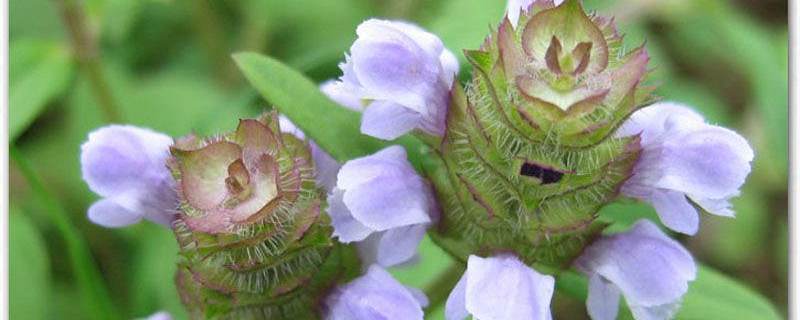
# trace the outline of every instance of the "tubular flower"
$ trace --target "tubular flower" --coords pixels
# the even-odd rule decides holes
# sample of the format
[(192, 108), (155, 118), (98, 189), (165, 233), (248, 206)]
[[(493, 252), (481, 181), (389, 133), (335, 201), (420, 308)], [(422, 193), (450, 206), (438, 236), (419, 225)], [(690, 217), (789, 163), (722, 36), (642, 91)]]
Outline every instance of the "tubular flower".
[(242, 120), (234, 133), (203, 139), (193, 135), (178, 139), (170, 149), (172, 155), (168, 163), (177, 182), (181, 211), (173, 226), (180, 248), (180, 259), (176, 280), (183, 303), (195, 319), (295, 319), (318, 318), (316, 304), (338, 281), (347, 280), (359, 267), (353, 264), (355, 252), (331, 240), (332, 228), (322, 210), (324, 206), (324, 192), (316, 186), (312, 159), (307, 144), (293, 135), (280, 132), (278, 116), (274, 111), (254, 120)]
[(629, 231), (608, 236), (604, 236), (587, 248), (585, 252), (575, 261), (575, 266), (589, 277), (589, 294), (587, 300), (587, 308), (593, 320), (612, 320), (617, 318), (620, 292), (624, 297), (636, 320), (662, 320), (671, 319), (678, 310), (681, 298), (688, 291), (688, 282), (695, 280), (696, 268), (693, 258), (680, 244), (663, 234), (654, 223), (642, 219)]
[(359, 246), (363, 259), (370, 263), (375, 262), (386, 267), (405, 262), (414, 257), (417, 246), (424, 235), (428, 225), (437, 214), (436, 203), (427, 182), (420, 177), (406, 159), (405, 149), (398, 146), (391, 146), (372, 155), (350, 161), (344, 164), (338, 174), (337, 184), (329, 198), (331, 219), (334, 229), (333, 235), (345, 243), (360, 241)]
[(692, 235), (697, 232), (699, 222), (697, 209), (714, 214), (731, 217), (735, 215), (728, 200), (737, 196), (750, 171), (754, 153), (748, 142), (737, 133), (727, 129), (705, 123), (703, 117), (687, 107), (679, 104), (666, 102), (652, 105), (633, 114), (617, 133), (621, 136), (639, 135), (643, 150), (631, 177), (622, 187), (623, 194), (645, 200), (653, 204), (662, 222), (668, 227), (679, 232)]
[(350, 48), (350, 54), (340, 66), (343, 72), (339, 82), (323, 87), (324, 92), (338, 102), (349, 107), (358, 107), (358, 100), (367, 102), (362, 120), (361, 131), (365, 134), (387, 140), (392, 140), (414, 129), (420, 129), (424, 132), (438, 136), (443, 135), (447, 110), (448, 94), (458, 70), (458, 63), (454, 55), (443, 47), (442, 41), (434, 35), (415, 25), (406, 22), (371, 19), (364, 22), (357, 28), (358, 38)]
[(422, 320), (424, 315), (422, 308), (427, 306), (428, 302), (424, 294), (419, 290), (404, 286), (392, 277), (388, 272), (376, 265), (372, 265), (365, 275), (335, 289), (328, 297), (325, 302), (327, 310), (325, 319), (330, 320), (392, 320), (396, 319), (411, 320)]
[(554, 291), (554, 277), (540, 274), (511, 255), (501, 255), (489, 258), (482, 258), (473, 255), (469, 257), (466, 271), (448, 298), (446, 304), (446, 320), (459, 320), (471, 315), (475, 319), (530, 320), (551, 320), (550, 302)]
[(170, 145), (173, 141), (169, 136), (146, 129), (125, 125), (110, 125), (96, 130), (90, 133), (88, 139), (81, 147), (81, 166), (83, 179), (92, 191), (103, 197), (89, 208), (88, 217), (92, 222), (107, 227), (124, 227), (138, 222), (143, 218), (164, 225), (169, 225), (174, 218), (178, 206), (173, 179), (166, 165)]

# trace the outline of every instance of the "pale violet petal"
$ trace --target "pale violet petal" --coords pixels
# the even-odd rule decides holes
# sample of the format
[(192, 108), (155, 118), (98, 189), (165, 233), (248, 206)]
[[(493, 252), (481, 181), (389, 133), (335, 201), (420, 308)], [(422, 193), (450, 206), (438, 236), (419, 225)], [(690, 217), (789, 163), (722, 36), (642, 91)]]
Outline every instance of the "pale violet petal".
[(438, 56), (430, 57), (428, 51), (424, 49), (408, 35), (386, 23), (372, 23), (378, 21), (374, 19), (362, 23), (357, 30), (359, 37), (350, 48), (353, 70), (359, 82), (368, 94), (367, 98), (378, 100), (391, 100), (417, 111), (421, 112), (426, 106), (427, 97), (436, 91), (434, 87), (438, 81), (441, 68)]
[(512, 25), (516, 28), (520, 16), (522, 12), (527, 12), (530, 6), (536, 0), (509, 0), (507, 3), (507, 7), (506, 11), (508, 18)]
[(81, 147), (81, 164), (83, 178), (91, 190), (101, 196), (108, 197), (133, 190), (146, 190), (170, 176), (165, 164), (172, 141), (170, 137), (147, 129), (124, 125), (110, 125), (98, 129), (90, 133), (88, 139)]
[(699, 225), (699, 216), (696, 208), (692, 206), (684, 194), (676, 191), (668, 190), (657, 190), (652, 193), (650, 200), (658, 215), (663, 224), (673, 230), (679, 232), (689, 235), (693, 235), (697, 233)]
[(360, 111), (363, 109), (363, 103), (360, 97), (350, 88), (342, 82), (331, 79), (320, 84), (320, 89), (328, 98), (349, 109)]
[(363, 240), (375, 231), (369, 228), (354, 218), (351, 212), (345, 205), (343, 201), (343, 191), (339, 189), (334, 189), (332, 194), (328, 196), (329, 207), (328, 212), (331, 218), (331, 223), (334, 229), (333, 236), (338, 238), (341, 242), (346, 243)]
[(688, 289), (688, 283), (696, 278), (696, 266), (689, 252), (678, 243), (664, 235), (653, 223), (646, 220), (639, 220), (630, 231), (603, 236), (590, 245), (575, 262), (575, 266), (590, 277), (596, 275), (611, 283), (620, 290), (629, 306), (653, 307), (678, 302)]
[(640, 134), (643, 149), (633, 171), (632, 177), (625, 182), (621, 189), (623, 194), (652, 202), (665, 225), (679, 232), (693, 235), (698, 230), (699, 218), (693, 205), (686, 200), (686, 196), (710, 213), (731, 217), (735, 215), (728, 200), (739, 195), (740, 189), (750, 172), (754, 153), (748, 142), (737, 133), (727, 129), (705, 123), (703, 118), (689, 107), (676, 103), (666, 102), (652, 105), (635, 112), (617, 132), (618, 136)]
[(645, 145), (649, 144), (653, 139), (661, 135), (668, 129), (667, 124), (670, 119), (673, 119), (672, 124), (677, 123), (687, 127), (703, 126), (704, 122), (704, 118), (690, 107), (674, 102), (659, 102), (638, 110), (631, 115), (616, 132), (616, 135), (621, 137), (641, 134), (641, 143)]
[(389, 101), (375, 101), (369, 105), (362, 116), (361, 125), (361, 133), (385, 140), (393, 140), (413, 130), (414, 128), (419, 126), (422, 120), (420, 114), (410, 109)]
[(636, 320), (669, 320), (674, 318), (680, 308), (680, 301), (669, 303), (662, 305), (646, 307), (647, 306), (629, 305), (629, 309)]
[[(133, 215), (140, 219), (144, 218), (163, 225), (169, 225), (174, 219), (178, 203), (173, 178), (166, 165), (172, 140), (169, 136), (146, 129), (127, 125), (110, 125), (98, 129), (90, 133), (88, 139), (81, 147), (81, 167), (83, 178), (91, 190), (109, 200), (101, 202), (87, 213), (91, 219), (100, 225), (117, 227), (129, 225)], [(114, 211), (129, 213), (121, 218), (113, 215), (106, 215), (106, 209), (112, 204), (120, 208)]]
[(383, 233), (377, 246), (376, 260), (378, 264), (385, 267), (389, 267), (401, 264), (410, 260), (415, 256), (417, 249), (428, 227), (424, 224), (417, 224), (408, 226), (390, 229)]
[(424, 292), (416, 288), (408, 286), (405, 286), (406, 290), (415, 298), (422, 308), (424, 308), (428, 307), (429, 303), (429, 301), (427, 297)]
[(731, 210), (732, 205), (728, 199), (711, 199), (690, 195), (688, 196), (702, 208), (708, 212), (719, 216), (730, 217), (735, 217), (735, 211)]
[(397, 319), (422, 320), (424, 315), (421, 304), (412, 292), (396, 280), (387, 272), (381, 268), (373, 265), (364, 276), (358, 278), (345, 285), (338, 288), (326, 299), (327, 313), (325, 317), (328, 320), (386, 320)]
[(357, 187), (349, 189), (344, 192), (344, 203), (355, 219), (371, 229), (379, 231), (410, 225), (430, 222), (429, 205), (426, 184), (417, 176), (397, 179), (391, 178), (377, 178)]
[(141, 214), (134, 212), (132, 212), (120, 206), (111, 200), (105, 199), (101, 199), (90, 206), (87, 213), (89, 220), (96, 224), (110, 228), (116, 228), (128, 226), (139, 222), (142, 218)]
[(466, 271), (462, 276), (457, 284), (451, 292), (448, 297), (445, 308), (445, 314), (446, 320), (461, 320), (469, 316), (466, 306), (466, 296), (467, 276)]
[(337, 178), (337, 187), (345, 190), (353, 188), (379, 177), (400, 179), (405, 177), (417, 175), (407, 158), (405, 149), (399, 146), (391, 146), (381, 150), (374, 154), (364, 157), (351, 160), (345, 163), (339, 171)]
[(753, 152), (746, 140), (734, 132), (720, 127), (708, 126), (704, 129), (685, 133), (673, 139), (665, 140), (662, 146), (660, 166), (663, 173), (661, 178), (654, 185), (659, 188), (670, 189), (709, 198), (721, 198), (737, 193), (739, 188), (743, 185), (750, 172), (750, 163), (753, 158)]
[(170, 314), (164, 311), (163, 311), (150, 315), (149, 317), (136, 319), (134, 320), (171, 320), (173, 319)]
[(288, 133), (293, 135), (302, 140), (305, 140), (305, 133), (298, 127), (287, 117), (283, 115), (279, 115), (279, 127), (282, 132)]
[(457, 58), (454, 53), (449, 50), (444, 49), (440, 55), (439, 58), (443, 68), (442, 79), (448, 88), (452, 86), (456, 76), (457, 76), (460, 68), (460, 64)]
[(377, 22), (382, 23), (388, 27), (397, 29), (400, 32), (407, 35), (425, 51), (427, 56), (432, 57), (439, 56), (444, 49), (442, 41), (435, 35), (412, 23), (404, 21), (385, 21), (374, 19), (371, 20)]
[(309, 145), (316, 173), (316, 180), (318, 185), (323, 187), (328, 192), (332, 191), (336, 184), (337, 175), (341, 165), (337, 161), (314, 142), (310, 140)]
[(616, 320), (619, 310), (620, 292), (613, 284), (605, 280), (600, 276), (596, 274), (592, 274), (589, 278), (588, 293), (586, 304), (588, 313), (593, 320)]
[(540, 320), (546, 320), (550, 315), (550, 303), (554, 289), (554, 277), (540, 274), (520, 261), (516, 257), (505, 255), (488, 258), (481, 258), (473, 255), (469, 257), (466, 272), (467, 281), (466, 288), (466, 309), (475, 319)]

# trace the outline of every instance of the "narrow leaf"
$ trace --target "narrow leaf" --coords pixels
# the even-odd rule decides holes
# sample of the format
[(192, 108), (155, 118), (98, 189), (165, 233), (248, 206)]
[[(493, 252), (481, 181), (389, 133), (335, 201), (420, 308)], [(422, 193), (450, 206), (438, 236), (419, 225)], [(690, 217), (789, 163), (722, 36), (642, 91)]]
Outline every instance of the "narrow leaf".
[(236, 53), (233, 58), (246, 77), (265, 99), (269, 101), (283, 114), (299, 127), (323, 149), (340, 162), (373, 153), (389, 145), (398, 143), (406, 147), (411, 162), (417, 166), (420, 162), (421, 142), (409, 136), (404, 137), (394, 142), (383, 141), (360, 134), (360, 114), (339, 105), (325, 96), (313, 82), (297, 71), (272, 58), (254, 53)]
[(19, 41), (11, 45), (10, 57), (9, 90), (9, 133), (12, 141), (30, 125), (51, 101), (63, 93), (69, 83), (73, 73), (73, 62), (71, 56), (66, 48), (50, 43), (25, 41), (21, 43)]

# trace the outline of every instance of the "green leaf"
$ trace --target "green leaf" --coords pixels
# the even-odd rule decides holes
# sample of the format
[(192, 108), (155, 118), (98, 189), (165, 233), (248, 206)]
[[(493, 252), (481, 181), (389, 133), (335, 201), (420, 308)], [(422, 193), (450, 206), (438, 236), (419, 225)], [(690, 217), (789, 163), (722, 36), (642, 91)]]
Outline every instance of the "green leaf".
[(769, 301), (755, 291), (708, 267), (699, 264), (697, 281), (690, 283), (690, 290), (684, 298), (682, 307), (676, 318), (678, 320), (732, 319), (743, 320), (762, 320), (783, 319)]
[[(782, 319), (772, 304), (761, 295), (730, 278), (702, 264), (698, 264), (697, 279), (689, 284), (689, 292), (683, 297), (682, 306), (675, 320), (734, 319), (741, 320), (765, 320)], [(581, 300), (585, 300), (587, 295), (587, 279), (574, 271), (568, 271), (559, 276), (556, 289)], [(625, 314), (630, 313), (626, 310), (621, 310), (621, 319), (625, 318)]]
[(9, 214), (9, 290), (10, 319), (42, 320), (47, 319), (51, 298), (50, 262), (44, 239), (28, 216), (12, 205)]
[(11, 44), (10, 57), (9, 86), (9, 134), (12, 141), (28, 127), (53, 99), (62, 94), (69, 84), (73, 74), (73, 61), (68, 49), (60, 44), (50, 42), (21, 40)]
[[(360, 115), (356, 112), (339, 105), (324, 95), (313, 82), (297, 71), (272, 58), (254, 53), (236, 53), (234, 59), (252, 85), (283, 114), (300, 128), (323, 149), (340, 162), (373, 153), (393, 143), (379, 140), (360, 133)], [(419, 165), (421, 160), (420, 152), (423, 148), (421, 142), (407, 135), (396, 142), (405, 146), (412, 164)]]

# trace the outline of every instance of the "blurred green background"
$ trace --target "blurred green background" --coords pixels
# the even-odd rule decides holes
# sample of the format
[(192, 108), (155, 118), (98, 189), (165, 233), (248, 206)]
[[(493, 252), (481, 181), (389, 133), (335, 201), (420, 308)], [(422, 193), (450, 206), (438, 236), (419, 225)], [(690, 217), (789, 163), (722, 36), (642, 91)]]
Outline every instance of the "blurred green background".
[[(369, 17), (410, 19), (440, 36), (462, 61), (462, 80), (471, 74), (460, 50), (476, 48), (505, 10), (505, 0), (10, 0), (10, 200), (10, 319), (131, 319), (167, 309), (177, 319), (186, 319), (172, 283), (177, 247), (170, 230), (146, 222), (124, 229), (105, 229), (92, 224), (85, 218), (86, 209), (96, 198), (80, 179), (79, 148), (90, 130), (111, 122), (133, 123), (180, 137), (194, 130), (205, 135), (233, 130), (238, 118), (253, 117), (269, 107), (237, 70), (229, 54), (241, 51), (255, 51), (274, 56), (319, 82), (341, 75), (337, 64), (355, 37), (355, 26)], [(680, 238), (700, 261), (727, 274), (771, 300), (785, 316), (787, 311), (788, 225), (787, 221), (788, 61), (787, 1), (783, 0), (584, 0), (585, 6), (615, 17), (630, 49), (646, 39), (655, 70), (649, 81), (663, 84), (658, 92), (661, 96), (696, 106), (711, 122), (734, 128), (748, 138), (757, 151), (753, 171), (735, 204), (737, 219), (703, 216), (699, 236)], [(422, 288), (437, 279), (451, 259), (427, 239), (422, 243), (420, 264), (392, 271), (405, 283)], [(620, 222), (619, 228), (641, 214), (653, 216), (652, 208), (637, 204), (617, 204), (603, 209), (603, 218)], [(554, 304), (556, 319), (586, 319), (582, 301), (557, 293)], [(441, 308), (429, 317), (441, 320)]]

